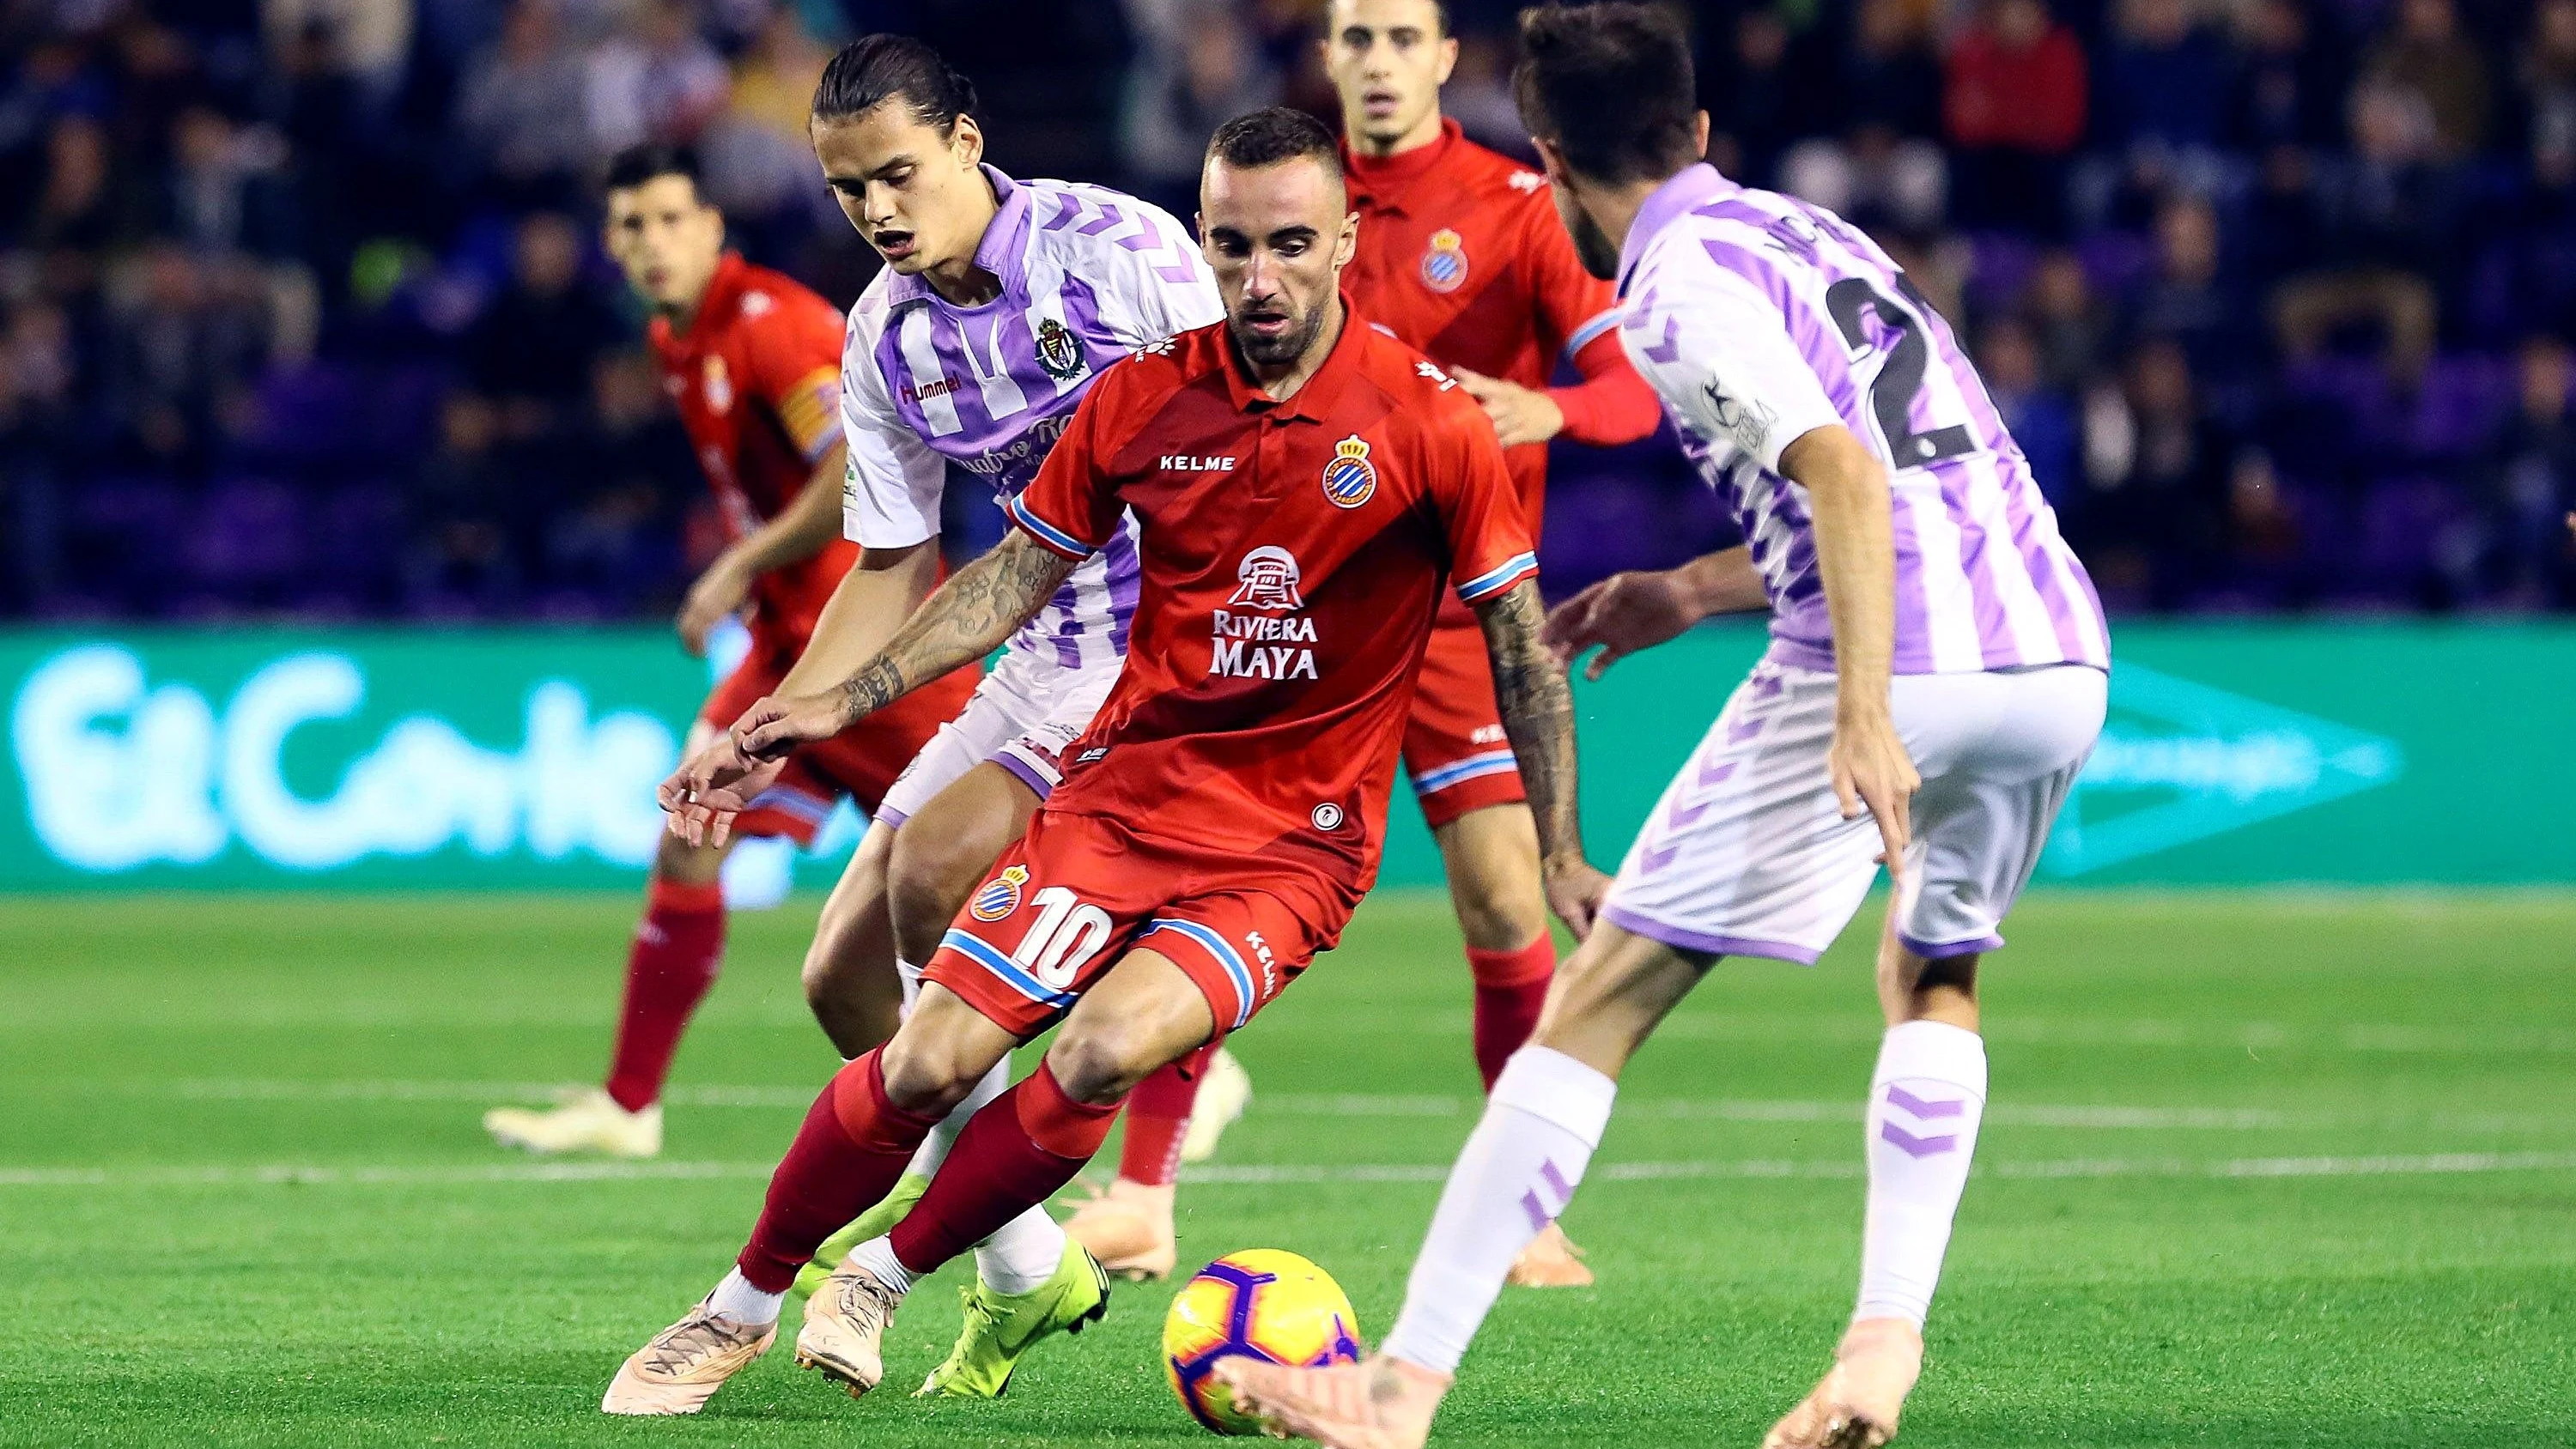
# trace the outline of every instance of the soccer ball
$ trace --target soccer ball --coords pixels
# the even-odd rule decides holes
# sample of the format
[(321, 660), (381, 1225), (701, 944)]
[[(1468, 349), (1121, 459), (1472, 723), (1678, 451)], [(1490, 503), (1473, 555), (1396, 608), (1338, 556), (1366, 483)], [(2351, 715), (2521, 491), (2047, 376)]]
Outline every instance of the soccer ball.
[(1169, 1380), (1182, 1405), (1202, 1426), (1219, 1435), (1261, 1434), (1259, 1422), (1234, 1410), (1228, 1390), (1210, 1376), (1216, 1363), (1239, 1354), (1285, 1365), (1316, 1366), (1356, 1362), (1362, 1354), (1356, 1318), (1341, 1288), (1324, 1270), (1296, 1253), (1256, 1248), (1232, 1254), (1206, 1265), (1175, 1297), (1165, 1321), (1163, 1344)]

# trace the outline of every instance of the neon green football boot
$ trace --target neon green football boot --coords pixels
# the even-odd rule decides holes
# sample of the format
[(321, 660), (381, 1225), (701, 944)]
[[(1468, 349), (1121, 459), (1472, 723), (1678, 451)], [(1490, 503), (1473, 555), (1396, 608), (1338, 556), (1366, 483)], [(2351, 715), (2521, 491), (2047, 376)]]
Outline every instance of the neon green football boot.
[(801, 1268), (789, 1292), (792, 1297), (806, 1300), (856, 1247), (888, 1232), (905, 1217), (927, 1190), (929, 1177), (907, 1172), (883, 1200), (824, 1241), (808, 1264)]
[(1057, 1272), (1033, 1292), (1015, 1295), (998, 1294), (980, 1282), (960, 1290), (965, 1322), (949, 1357), (931, 1372), (916, 1397), (998, 1398), (1006, 1391), (1020, 1355), (1052, 1332), (1077, 1333), (1106, 1314), (1109, 1295), (1108, 1275), (1086, 1249), (1068, 1237)]

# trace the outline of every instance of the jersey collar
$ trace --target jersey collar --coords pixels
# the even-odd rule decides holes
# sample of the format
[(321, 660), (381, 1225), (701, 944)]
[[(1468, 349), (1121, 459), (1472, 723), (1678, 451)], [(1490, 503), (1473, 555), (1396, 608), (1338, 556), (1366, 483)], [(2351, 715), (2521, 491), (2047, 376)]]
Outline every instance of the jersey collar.
[[(1024, 290), (1026, 253), (1030, 229), (1031, 193), (993, 165), (983, 163), (980, 168), (995, 192), (999, 208), (978, 243), (974, 257), (975, 265), (999, 278), (1005, 296)], [(939, 296), (923, 275), (897, 273), (888, 284), (888, 307), (897, 307)]]
[(1451, 155), (1464, 136), (1458, 121), (1444, 116), (1437, 139), (1423, 146), (1388, 157), (1369, 157), (1354, 150), (1345, 134), (1340, 146), (1344, 168), (1354, 200), (1390, 214), (1404, 215), (1403, 198), (1408, 187), (1434, 171)]
[(1228, 327), (1221, 323), (1219, 340), (1230, 401), (1239, 413), (1321, 422), (1330, 414), (1368, 341), (1364, 334), (1374, 326), (1360, 311), (1347, 288), (1340, 293), (1346, 316), (1340, 333), (1323, 364), (1301, 389), (1283, 403), (1253, 383), (1246, 373)]
[(1621, 253), (1619, 296), (1626, 298), (1629, 278), (1655, 236), (1672, 222), (1713, 197), (1732, 193), (1742, 189), (1719, 173), (1715, 167), (1704, 162), (1692, 165), (1673, 176), (1648, 196), (1633, 220)]

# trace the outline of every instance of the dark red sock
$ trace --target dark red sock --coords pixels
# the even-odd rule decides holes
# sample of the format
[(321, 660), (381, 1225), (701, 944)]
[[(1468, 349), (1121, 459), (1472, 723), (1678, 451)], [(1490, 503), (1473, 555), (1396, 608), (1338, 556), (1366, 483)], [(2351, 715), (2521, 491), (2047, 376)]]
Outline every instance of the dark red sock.
[(1014, 1218), (1060, 1191), (1103, 1145), (1119, 1106), (1078, 1103), (1065, 1096), (1049, 1065), (1042, 1061), (1037, 1071), (976, 1113), (964, 1128), (920, 1202), (889, 1234), (895, 1255), (910, 1273), (926, 1274), (985, 1239)]
[(889, 1192), (938, 1118), (908, 1112), (893, 1105), (885, 1094), (879, 1051), (871, 1051), (846, 1065), (818, 1097), (772, 1179), (761, 1216), (737, 1263), (747, 1281), (764, 1292), (784, 1292), (826, 1237), (845, 1226)]
[(1148, 1077), (1128, 1096), (1119, 1178), (1141, 1184), (1164, 1187), (1176, 1181), (1181, 1146), (1188, 1128), (1206, 1064), (1219, 1047), (1214, 1041)]
[(726, 923), (721, 886), (681, 884), (656, 876), (649, 885), (647, 909), (631, 945), (619, 1028), (606, 1087), (607, 1094), (627, 1111), (637, 1111), (658, 1101), (681, 1034), (719, 973)]
[(1556, 961), (1553, 937), (1544, 930), (1533, 942), (1517, 950), (1493, 951), (1469, 947), (1466, 952), (1475, 984), (1473, 1028), (1474, 1055), (1488, 1093), (1512, 1054), (1528, 1041), (1544, 1006)]

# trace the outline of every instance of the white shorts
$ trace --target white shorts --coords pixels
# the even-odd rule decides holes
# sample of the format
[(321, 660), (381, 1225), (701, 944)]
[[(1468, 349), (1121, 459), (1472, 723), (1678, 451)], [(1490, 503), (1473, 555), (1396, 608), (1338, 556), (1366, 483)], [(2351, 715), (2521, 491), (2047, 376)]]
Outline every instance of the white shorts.
[(977, 764), (997, 763), (1023, 781), (1043, 800), (1061, 780), (1061, 752), (1087, 730), (1123, 668), (1122, 658), (1070, 667), (1037, 651), (1017, 648), (1006, 651), (982, 680), (961, 713), (942, 726), (886, 791), (875, 819), (897, 827)]
[[(1876, 877), (1882, 840), (1872, 818), (1842, 819), (1826, 767), (1835, 713), (1836, 676), (1765, 660), (1738, 690), (1665, 793), (1620, 869), (1602, 916), (1623, 929), (1687, 949), (1813, 963), (1847, 925)], [(2000, 923), (2031, 876), (2052, 824), (2105, 719), (2107, 675), (2086, 665), (2058, 665), (2009, 672), (1898, 676), (1891, 682), (1892, 717), (1923, 781), (1912, 803), (1905, 890), (1896, 904), (1896, 929), (1906, 947), (1930, 959), (2001, 948)]]

